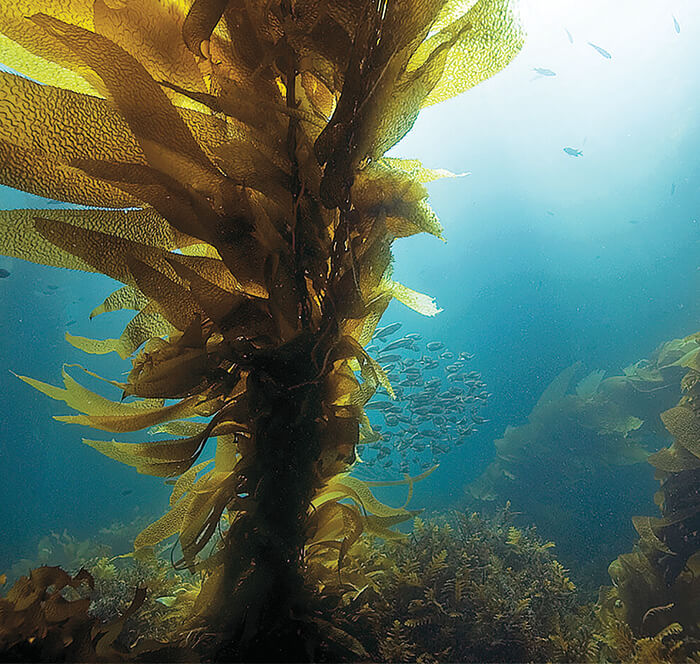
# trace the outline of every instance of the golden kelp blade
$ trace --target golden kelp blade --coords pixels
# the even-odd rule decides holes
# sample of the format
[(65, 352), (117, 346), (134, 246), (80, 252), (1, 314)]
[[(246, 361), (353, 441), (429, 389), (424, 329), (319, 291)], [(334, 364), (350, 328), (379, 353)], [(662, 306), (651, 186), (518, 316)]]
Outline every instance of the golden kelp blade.
[(89, 318), (91, 319), (101, 314), (116, 311), (128, 309), (139, 311), (143, 310), (148, 304), (148, 298), (143, 295), (138, 289), (128, 286), (124, 286), (111, 294), (105, 299), (103, 303), (91, 311)]
[(57, 85), (79, 92), (91, 94), (100, 94), (105, 90), (99, 80), (87, 70), (67, 47), (47, 42), (44, 36), (26, 18), (38, 12), (45, 12), (55, 17), (89, 29), (93, 28), (93, 0), (71, 0), (68, 4), (57, 0), (20, 0), (19, 2), (3, 3), (0, 13), (0, 32), (8, 38), (2, 53), (2, 63), (44, 84)]
[(47, 239), (46, 234), (39, 231), (38, 227), (46, 228), (55, 227), (59, 235), (99, 233), (118, 240), (142, 243), (153, 248), (174, 249), (187, 244), (193, 240), (173, 229), (165, 220), (152, 210), (40, 210), (0, 210), (0, 250), (2, 254), (46, 265), (89, 271), (103, 271), (76, 254), (75, 247), (70, 245), (63, 248)]
[(64, 389), (24, 376), (17, 377), (53, 399), (64, 401), (67, 405), (84, 414), (75, 416), (55, 416), (56, 420), (80, 424), (103, 430), (117, 432), (136, 431), (172, 419), (178, 419), (199, 414), (199, 407), (206, 401), (206, 397), (194, 396), (168, 406), (162, 406), (152, 400), (144, 400), (128, 403), (111, 401), (77, 383), (63, 368)]
[(423, 106), (436, 104), (456, 96), (496, 74), (512, 61), (524, 45), (524, 35), (516, 14), (516, 4), (507, 0), (477, 0), (466, 14), (462, 15), (465, 4), (462, 0), (451, 0), (443, 7), (439, 20), (432, 26), (432, 30), (440, 32), (423, 43), (412, 59), (411, 66), (415, 66), (425, 59), (435, 46), (436, 41), (443, 40), (467, 23), (470, 27), (462, 33), (458, 42), (451, 48), (440, 80), (423, 102)]
[(177, 331), (156, 309), (155, 305), (149, 304), (132, 319), (126, 326), (120, 338), (99, 340), (73, 335), (66, 333), (65, 338), (72, 346), (91, 354), (103, 354), (115, 352), (123, 359), (129, 358), (142, 344), (153, 338), (159, 338), (169, 336)]

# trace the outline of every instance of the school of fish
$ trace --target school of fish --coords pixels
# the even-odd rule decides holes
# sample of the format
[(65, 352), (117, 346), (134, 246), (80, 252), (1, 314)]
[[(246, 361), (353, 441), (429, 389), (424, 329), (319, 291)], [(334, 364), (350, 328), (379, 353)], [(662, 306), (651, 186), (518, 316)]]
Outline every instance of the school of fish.
[(381, 387), (374, 396), (365, 406), (372, 430), (365, 431), (359, 451), (359, 461), (355, 470), (356, 474), (367, 479), (375, 477), (387, 478), (398, 473), (415, 475), (441, 462), (445, 455), (464, 444), (487, 420), (479, 413), (492, 396), (483, 380), (480, 372), (470, 367), (474, 355), (464, 351), (455, 353), (440, 341), (424, 341), (418, 333), (410, 333), (394, 339), (402, 323), (395, 322), (377, 330), (366, 349), (384, 368), (395, 394), (395, 400)]

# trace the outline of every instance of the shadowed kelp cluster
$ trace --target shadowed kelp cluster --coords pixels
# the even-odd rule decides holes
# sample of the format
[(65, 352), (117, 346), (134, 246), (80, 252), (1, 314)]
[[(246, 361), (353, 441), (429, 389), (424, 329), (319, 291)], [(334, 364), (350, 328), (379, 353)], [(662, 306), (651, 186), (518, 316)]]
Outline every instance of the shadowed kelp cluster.
[(694, 341), (677, 339), (660, 345), (649, 357), (625, 368), (622, 375), (605, 377), (604, 370), (582, 373), (578, 364), (565, 368), (546, 388), (524, 424), (507, 427), (502, 438), (495, 441), (496, 458), (469, 488), (471, 495), (481, 501), (511, 500), (515, 509), (524, 513), (526, 519), (534, 521), (547, 536), (555, 540), (567, 564), (587, 564), (592, 579), (591, 590), (596, 589), (604, 577), (606, 567), (620, 550), (619, 531), (626, 528), (633, 537), (630, 519), (638, 510), (643, 490), (634, 494), (627, 488), (632, 481), (636, 486), (653, 485), (647, 457), (669, 441), (662, 414), (678, 400), (683, 372), (680, 362), (685, 354), (697, 347)]
[[(674, 364), (687, 370), (681, 381), (683, 395), (677, 405), (660, 414), (664, 425), (673, 438), (671, 444), (650, 456), (648, 461), (655, 469), (655, 477), (661, 485), (653, 498), (661, 513), (660, 517), (639, 516), (634, 518), (634, 525), (640, 537), (633, 551), (619, 556), (608, 568), (614, 587), (601, 589), (599, 604), (601, 617), (607, 629), (609, 649), (621, 658), (642, 662), (659, 661), (663, 658), (672, 661), (682, 661), (686, 655), (691, 662), (700, 659), (700, 516), (700, 417), (698, 413), (698, 400), (700, 396), (700, 361), (699, 334), (683, 339), (681, 356)], [(634, 640), (641, 637), (642, 648)]]
[[(86, 352), (136, 354), (127, 382), (107, 381), (122, 394), (113, 401), (89, 390), (64, 368), (62, 389), (24, 376), (26, 382), (79, 412), (58, 419), (117, 434), (158, 426), (176, 438), (139, 443), (87, 440), (93, 448), (144, 473), (176, 479), (168, 512), (135, 538), (138, 551), (178, 533), (184, 566), (206, 576), (190, 622), (218, 635), (208, 656), (227, 659), (310, 660), (322, 639), (341, 642), (342, 636), (311, 615), (309, 590), (301, 573), (309, 543), (330, 552), (323, 565), (338, 570), (350, 547), (366, 529), (384, 532), (413, 513), (379, 504), (367, 485), (345, 474), (355, 461), (355, 446), (372, 432), (362, 408), (379, 384), (394, 393), (384, 371), (363, 348), (392, 297), (425, 314), (436, 313), (432, 300), (392, 280), (391, 247), (393, 240), (426, 231), (440, 238), (442, 229), (426, 201), (425, 182), (445, 174), (382, 155), (410, 130), (421, 108), (456, 95), (501, 70), (519, 50), (523, 39), (506, 0), (372, 0), (365, 2), (198, 0), (194, 2), (118, 3), (86, 0), (68, 5), (38, 0), (3, 6), (0, 15), (4, 62), (26, 77), (0, 72), (0, 182), (31, 193), (100, 210), (7, 211), (0, 214), (0, 243), (4, 253), (43, 264), (103, 273), (125, 284), (92, 313), (129, 309), (138, 311), (117, 340), (68, 339)], [(216, 438), (215, 459), (198, 458), (209, 438)], [(221, 533), (219, 546), (204, 550), (217, 532)]]

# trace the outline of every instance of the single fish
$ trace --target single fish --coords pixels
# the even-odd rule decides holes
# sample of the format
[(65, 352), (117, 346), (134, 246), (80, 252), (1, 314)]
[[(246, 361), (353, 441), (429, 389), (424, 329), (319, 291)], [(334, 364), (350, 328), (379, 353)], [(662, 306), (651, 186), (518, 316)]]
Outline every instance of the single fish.
[(403, 338), (393, 341), (387, 344), (382, 350), (382, 352), (388, 352), (388, 351), (406, 348), (410, 349), (415, 346), (415, 340), (411, 339), (407, 337), (403, 337)]
[(380, 363), (388, 363), (397, 362), (401, 360), (401, 356), (396, 354), (391, 354), (383, 355), (381, 354), (376, 357)]
[(639, 224), (639, 220), (634, 219), (630, 219), (628, 223), (634, 225), (635, 225)]
[(591, 42), (587, 43), (593, 48), (601, 55), (605, 58), (607, 59), (611, 59), (612, 55), (607, 51), (601, 47), (596, 45)]
[(402, 325), (400, 322), (395, 322), (377, 330), (375, 332), (372, 339), (382, 339), (392, 334), (400, 329)]
[(134, 492), (133, 491), (132, 489), (126, 489), (121, 492), (122, 497), (123, 496), (127, 496)]
[(432, 342), (428, 342), (426, 346), (429, 351), (437, 351), (441, 349), (444, 345), (442, 342), (438, 341), (430, 341)]
[(571, 43), (573, 44), (574, 42), (573, 37), (569, 30), (565, 28), (564, 29), (570, 42)]
[(8, 278), (11, 274), (12, 273), (8, 270), (3, 268), (0, 268), (0, 278)]
[(673, 184), (672, 182), (671, 188), (670, 195), (673, 196), (675, 192), (676, 188), (675, 181)]
[(388, 401), (377, 401), (375, 402), (371, 402), (367, 403), (364, 407), (365, 410), (386, 410), (394, 404)]
[(563, 151), (567, 154), (574, 157), (578, 157), (583, 155), (582, 151), (574, 148), (569, 147), (565, 147), (564, 146)]
[(553, 217), (554, 215), (555, 217), (555, 213), (553, 211), (549, 211), (548, 209), (547, 213), (548, 215)]
[(556, 73), (550, 69), (539, 67), (534, 67), (533, 70), (534, 71), (538, 74), (542, 76), (551, 77), (556, 76)]
[(680, 25), (678, 21), (675, 16), (672, 15), (673, 23), (676, 33), (680, 33)]

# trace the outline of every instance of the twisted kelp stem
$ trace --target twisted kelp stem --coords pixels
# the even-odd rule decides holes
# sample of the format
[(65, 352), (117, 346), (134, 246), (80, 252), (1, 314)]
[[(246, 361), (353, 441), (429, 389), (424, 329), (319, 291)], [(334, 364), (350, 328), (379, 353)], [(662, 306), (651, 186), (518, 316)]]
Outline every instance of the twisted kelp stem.
[[(302, 618), (308, 611), (300, 569), (306, 537), (306, 515), (318, 482), (315, 470), (320, 448), (319, 424), (321, 413), (322, 394), (309, 362), (309, 345), (299, 344), (295, 358), (289, 358), (299, 366), (299, 372), (284, 371), (284, 375), (250, 374), (248, 389), (253, 408), (251, 413), (253, 448), (249, 453), (252, 458), (238, 488), (240, 510), (225, 535), (223, 545), (224, 556), (222, 568), (206, 580), (199, 606), (210, 627), (221, 631), (223, 637), (218, 646), (218, 658), (264, 661), (300, 661), (314, 657), (305, 644)], [(295, 388), (289, 381), (309, 382)]]

